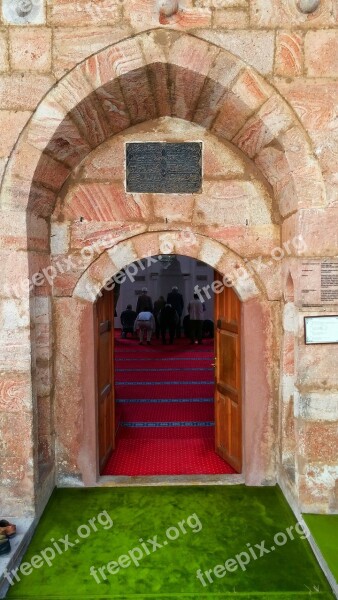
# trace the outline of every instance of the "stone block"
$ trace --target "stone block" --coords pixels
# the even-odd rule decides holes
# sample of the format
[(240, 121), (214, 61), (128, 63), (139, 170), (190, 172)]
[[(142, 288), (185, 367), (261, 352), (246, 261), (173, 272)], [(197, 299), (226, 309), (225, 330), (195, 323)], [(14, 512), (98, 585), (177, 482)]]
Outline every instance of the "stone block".
[(262, 201), (262, 192), (257, 183), (246, 181), (235, 181), (212, 182), (204, 184), (203, 194), (199, 195), (195, 197), (195, 207), (193, 223), (197, 225), (214, 225), (214, 227), (222, 227), (232, 225), (257, 225), (268, 224), (271, 222), (269, 200), (267, 196)]
[(25, 469), (25, 464), (22, 455), (18, 458), (11, 456), (9, 457), (4, 457), (1, 462), (0, 471), (0, 479), (2, 486), (11, 488), (14, 485), (21, 484), (25, 478), (26, 474)]
[(242, 59), (246, 64), (250, 65), (263, 75), (268, 75), (272, 73), (273, 69), (275, 42), (274, 33), (267, 31), (244, 31), (240, 30), (236, 31), (221, 32), (208, 29), (199, 29), (193, 34), (227, 50)]
[(97, 25), (97, 23), (103, 23), (106, 25), (114, 25), (121, 19), (123, 2), (120, 0), (102, 0), (98, 3), (90, 0), (53, 0), (50, 8), (48, 21), (51, 25), (59, 27), (75, 27), (89, 25)]
[(154, 209), (154, 215), (156, 219), (162, 220), (169, 224), (173, 222), (182, 222), (191, 223), (194, 205), (194, 195), (185, 195), (183, 200), (181, 195), (171, 194), (169, 197), (162, 194), (157, 194), (152, 196)]
[[(29, 457), (29, 453), (32, 425), (32, 415), (26, 412), (20, 414), (11, 412), (12, 413), (0, 413), (0, 424), (1, 430), (0, 451), (2, 456), (22, 459), (25, 463)], [(12, 435), (14, 430), (16, 435)]]
[(112, 119), (106, 118), (109, 114), (106, 105), (102, 105), (104, 101), (103, 96), (98, 97), (97, 93), (92, 93), (74, 107), (69, 114), (71, 119), (76, 125), (78, 129), (92, 148), (95, 148), (103, 143), (114, 133), (118, 130), (115, 123), (112, 123)]
[(305, 37), (305, 65), (309, 77), (338, 77), (338, 30), (329, 30), (324, 31), (308, 32)]
[(245, 257), (249, 260), (261, 256), (266, 256), (270, 254), (274, 248), (278, 247), (280, 243), (280, 234), (278, 225), (268, 224), (270, 225), (261, 225), (249, 227), (245, 225), (237, 226), (218, 226), (215, 230), (215, 226), (203, 227), (203, 233), (209, 237), (213, 237), (216, 240), (224, 244), (235, 253)]
[(337, 508), (336, 504), (335, 491), (336, 482), (338, 478), (338, 470), (337, 466), (331, 465), (326, 465), (315, 461), (310, 463), (306, 461), (302, 472), (299, 476), (299, 499), (301, 508), (304, 512), (319, 513), (329, 513)]
[[(230, 281), (233, 288), (243, 303), (259, 295), (260, 291), (256, 283), (256, 278), (252, 274), (251, 270), (247, 268), (246, 264), (242, 259), (230, 252), (223, 246), (218, 246), (224, 250), (221, 255), (218, 248), (215, 257), (218, 259), (216, 264), (214, 265), (216, 270)], [(206, 249), (202, 240), (201, 249)], [(213, 244), (209, 244), (210, 250)], [(208, 264), (212, 264), (207, 261), (209, 260), (205, 260)], [(201, 252), (200, 250), (199, 255), (200, 257)]]
[(34, 297), (34, 320), (35, 324), (44, 324), (46, 325), (50, 323), (52, 315), (52, 306), (50, 297)]
[(256, 274), (255, 279), (259, 280), (261, 286), (265, 291), (268, 300), (273, 301), (281, 300), (282, 294), (281, 264), (281, 263), (271, 257), (261, 260), (259, 256), (258, 260), (254, 259), (248, 262), (245, 262), (245, 266), (252, 274)]
[(198, 260), (199, 260), (213, 267), (219, 266), (220, 261), (224, 253), (224, 249), (221, 244), (218, 243), (211, 240), (205, 239), (202, 243), (198, 255)]
[(37, 397), (38, 422), (38, 434), (40, 438), (43, 435), (50, 435), (51, 433), (53, 413), (52, 411), (51, 400), (49, 397)]
[(8, 158), (0, 158), (0, 185), (1, 185), (3, 180), (6, 167), (8, 160)]
[[(21, 251), (12, 252), (14, 251), (3, 249), (0, 254), (0, 258), (2, 266), (0, 273), (0, 295), (4, 298), (20, 298), (24, 292), (24, 288), (21, 289), (20, 282), (27, 279), (29, 275), (28, 262), (28, 253)], [(16, 289), (18, 293), (14, 293)]]
[(30, 252), (29, 259), (30, 280), (34, 286), (34, 296), (47, 296), (51, 295), (51, 289), (53, 282), (54, 273), (53, 272), (49, 253), (37, 252)]
[(143, 235), (135, 237), (133, 241), (133, 245), (136, 253), (137, 259), (141, 259), (147, 256), (156, 256), (159, 252), (159, 248), (158, 233), (147, 233)]
[[(329, 391), (338, 387), (338, 373), (335, 367), (338, 359), (338, 346), (330, 344), (328, 345), (309, 345), (305, 346), (303, 340), (298, 347), (298, 363), (297, 384), (301, 392), (306, 391), (316, 392), (320, 390), (325, 391)], [(300, 318), (301, 322), (301, 328), (303, 331), (303, 313)]]
[(61, 188), (70, 173), (70, 168), (60, 162), (56, 161), (45, 153), (44, 152), (41, 156), (34, 173), (34, 182), (50, 189), (57, 191)]
[(30, 333), (28, 328), (19, 328), (0, 332), (1, 358), (1, 366), (4, 371), (24, 373), (30, 372), (31, 368), (31, 358)]
[(276, 95), (268, 99), (258, 112), (248, 121), (235, 137), (232, 141), (242, 150), (252, 158), (264, 147), (271, 143), (273, 139), (292, 126), (294, 119), (290, 110), (280, 97)]
[(51, 365), (48, 359), (44, 358), (37, 358), (36, 365), (36, 373), (35, 382), (37, 395), (41, 397), (50, 395), (53, 384), (53, 370)]
[(97, 284), (103, 286), (106, 282), (110, 280), (112, 276), (116, 273), (116, 265), (112, 261), (107, 251), (99, 257), (101, 258), (90, 266), (89, 273), (90, 279)]
[(245, 29), (249, 28), (249, 16), (248, 11), (236, 8), (230, 8), (232, 9), (220, 10), (215, 10), (213, 14), (213, 27), (217, 29), (221, 28), (228, 29)]
[(157, 117), (157, 109), (149, 79), (146, 70), (141, 68), (125, 74), (120, 79), (121, 90), (126, 103), (132, 124), (143, 123), (144, 121), (148, 121)]
[(147, 195), (133, 194), (125, 192), (123, 183), (116, 182), (113, 184), (101, 183), (88, 183), (80, 184), (70, 191), (66, 198), (65, 209), (65, 217), (71, 220), (79, 220), (81, 216), (84, 221), (97, 221), (101, 222), (106, 221), (121, 223), (128, 221), (142, 221), (148, 217), (149, 213), (149, 204), (147, 200)]
[(328, 465), (336, 465), (338, 458), (338, 448), (337, 444), (338, 434), (338, 419), (334, 422), (317, 422), (313, 421), (309, 422), (299, 421), (298, 426), (299, 446), (298, 450), (301, 456), (305, 458), (307, 462), (320, 463)]
[(89, 179), (97, 181), (100, 180), (112, 181), (116, 180), (120, 181), (124, 178), (120, 168), (125, 159), (125, 148), (124, 144), (125, 138), (124, 136), (117, 136), (116, 138), (108, 140), (93, 152), (81, 166), (81, 177), (82, 181)]
[(17, 178), (12, 177), (10, 181), (5, 181), (3, 189), (8, 201), (8, 205), (6, 202), (6, 208), (17, 211), (23, 210), (27, 209), (39, 217), (47, 217), (50, 215), (55, 203), (55, 193), (42, 186)]
[[(31, 389), (31, 372), (27, 371), (26, 373), (10, 372), (1, 372), (0, 389), (0, 412), (9, 413), (21, 413), (24, 411), (30, 411), (32, 402)], [(13, 439), (17, 439), (15, 435)]]
[(35, 110), (39, 102), (46, 93), (53, 85), (55, 81), (53, 77), (49, 75), (30, 73), (19, 73), (21, 74), (4, 75), (0, 76), (0, 109), (9, 110), (19, 110), (24, 111)]
[(22, 130), (32, 114), (30, 111), (14, 111), (0, 110), (0, 127), (1, 131), (0, 146), (0, 157), (8, 157), (13, 149), (13, 147), (17, 140)]
[(338, 396), (337, 392), (323, 392), (313, 393), (309, 392), (309, 393), (301, 395), (299, 401), (298, 415), (303, 421), (310, 422), (337, 422), (338, 408)]
[(119, 270), (134, 262), (138, 258), (134, 247), (132, 241), (127, 241), (107, 251), (110, 258), (117, 268)]
[(338, 220), (338, 207), (333, 206), (328, 208), (316, 208), (304, 210), (300, 210), (297, 214), (284, 221), (283, 226), (283, 238), (294, 236), (301, 236), (302, 240), (302, 250), (301, 254), (304, 256), (313, 256), (322, 257), (336, 256), (337, 248), (337, 233), (331, 225)]
[(70, 228), (71, 246), (73, 250), (82, 250), (82, 253), (95, 256), (103, 252), (106, 248), (110, 248), (120, 241), (143, 233), (148, 227), (144, 224), (135, 223), (127, 224), (124, 222), (112, 222), (108, 221), (102, 222), (97, 222), (79, 223), (77, 222), (73, 223)]
[[(44, 369), (50, 366), (50, 361), (52, 357), (53, 347), (53, 337), (49, 323), (43, 323), (35, 322), (35, 345), (37, 361), (37, 367), (40, 368), (40, 366)], [(49, 376), (49, 381), (53, 380), (51, 373)]]
[(297, 79), (276, 79), (275, 84), (281, 93), (290, 104), (297, 114), (298, 117), (311, 136), (315, 132), (319, 132), (325, 130), (333, 130), (335, 123), (335, 101), (338, 91), (338, 83), (330, 80), (295, 78)]
[(110, 83), (96, 90), (95, 94), (97, 97), (101, 107), (105, 119), (109, 125), (110, 135), (117, 133), (126, 129), (131, 125), (131, 116), (130, 116), (127, 104), (122, 93), (120, 81), (115, 79)]
[(288, 375), (293, 376), (295, 367), (295, 338), (293, 333), (285, 332), (283, 337), (282, 346), (282, 370), (284, 375)]
[(75, 287), (82, 273), (80, 272), (67, 272), (63, 273), (59, 273), (54, 280), (53, 285), (53, 293), (54, 297), (72, 296)]
[[(53, 44), (53, 73), (58, 79), (75, 66), (88, 57), (95, 54), (104, 48), (121, 40), (128, 37), (131, 33), (130, 27), (125, 24), (114, 27), (99, 26), (83, 27), (76, 27), (76, 35), (74, 35), (74, 29), (69, 27), (57, 28), (54, 33)], [(96, 58), (94, 56), (92, 62), (95, 62)]]
[(319, 7), (315, 12), (307, 14), (300, 12), (297, 7), (295, 0), (252, 0), (250, 3), (251, 25), (254, 27), (263, 27), (272, 28), (285, 27), (314, 28), (325, 27), (334, 24), (334, 16), (333, 12), (334, 0), (321, 0)]
[(0, 303), (0, 326), (3, 331), (11, 331), (23, 328), (28, 327), (30, 323), (30, 318), (28, 298), (24, 299), (15, 299), (11, 298), (9, 299), (2, 299)]
[(25, 28), (18, 28), (10, 29), (9, 34), (10, 62), (12, 70), (23, 72), (32, 71), (44, 73), (49, 73), (51, 70), (51, 49), (52, 33), (51, 29), (39, 27), (40, 28), (29, 27)]
[(274, 70), (275, 74), (282, 77), (298, 77), (303, 73), (304, 65), (303, 35), (299, 32), (277, 31), (276, 46), (275, 66)]
[[(25, 215), (25, 212), (17, 212), (4, 209), (1, 213), (2, 232), (0, 242), (0, 247), (6, 250), (14, 249), (17, 250), (24, 250), (28, 248), (42, 250), (47, 248), (49, 244), (47, 239), (48, 229), (46, 221), (31, 214)], [(29, 238), (27, 238), (27, 229)]]
[(5, 31), (0, 31), (0, 72), (5, 72), (9, 70), (9, 60), (8, 51), (7, 36)]
[(51, 224), (51, 255), (67, 254), (69, 247), (69, 227), (67, 223), (55, 223), (55, 222)]
[(183, 69), (189, 69), (200, 74), (202, 76), (207, 76), (218, 55), (220, 54), (220, 50), (216, 46), (212, 46), (191, 36), (178, 36), (178, 38), (172, 42), (168, 58), (170, 64), (180, 67)]
[(52, 98), (58, 105), (63, 107), (67, 115), (81, 103), (86, 101), (87, 97), (91, 95), (94, 91), (90, 82), (85, 78), (82, 67), (76, 67), (64, 78), (59, 81), (53, 90)]

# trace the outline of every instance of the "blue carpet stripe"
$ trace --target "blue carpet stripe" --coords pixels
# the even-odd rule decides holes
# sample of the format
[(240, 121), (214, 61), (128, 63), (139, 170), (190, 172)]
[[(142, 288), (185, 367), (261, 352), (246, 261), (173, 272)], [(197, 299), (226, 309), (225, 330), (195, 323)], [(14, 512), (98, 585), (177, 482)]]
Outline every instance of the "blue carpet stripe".
[(167, 385), (197, 385), (195, 384), (204, 385), (214, 385), (213, 381), (207, 380), (209, 381), (187, 381), (189, 382), (181, 381), (172, 381), (150, 382), (115, 382), (116, 387), (117, 386), (122, 386), (120, 385), (127, 386), (153, 386), (162, 385), (160, 386)]
[(166, 403), (164, 404), (171, 403), (213, 403), (215, 399), (211, 398), (181, 398), (179, 399), (117, 399), (116, 402), (117, 404), (138, 403), (140, 404), (145, 403)]
[(180, 361), (180, 362), (185, 360), (194, 361), (208, 360), (213, 359), (214, 355), (211, 352), (210, 356), (200, 357), (190, 357), (192, 358), (176, 356), (176, 358), (170, 357), (156, 357), (156, 354), (152, 357), (146, 358), (140, 358), (137, 353), (132, 359), (129, 352), (126, 357), (120, 357), (116, 356), (114, 361), (122, 361), (124, 362), (129, 361), (133, 361), (137, 360), (137, 362), (146, 361), (152, 361), (156, 360), (161, 361)]
[[(126, 369), (115, 369), (115, 372), (124, 372), (122, 373), (129, 372), (172, 372), (174, 371), (170, 368), (148, 368), (144, 367), (146, 368)], [(200, 367), (198, 368), (184, 368), (174, 369), (175, 371), (178, 370), (179, 372), (186, 371), (190, 372), (193, 371), (205, 371), (210, 372), (214, 370), (213, 367)]]
[(197, 422), (191, 421), (187, 421), (181, 422), (177, 421), (171, 422), (124, 422), (122, 421), (120, 426), (136, 428), (138, 427), (142, 428), (157, 427), (186, 427), (190, 426), (194, 427), (207, 426), (214, 426), (215, 423), (212, 421), (201, 421)]

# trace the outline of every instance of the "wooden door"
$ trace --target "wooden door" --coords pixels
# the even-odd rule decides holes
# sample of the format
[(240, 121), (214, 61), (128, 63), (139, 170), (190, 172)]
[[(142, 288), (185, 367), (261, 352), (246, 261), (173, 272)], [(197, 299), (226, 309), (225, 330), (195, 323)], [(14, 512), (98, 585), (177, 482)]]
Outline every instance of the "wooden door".
[(113, 361), (114, 339), (114, 297), (112, 291), (103, 290), (103, 294), (97, 301), (95, 306), (96, 312), (97, 378), (98, 425), (99, 455), (99, 469), (101, 474), (115, 447), (115, 414), (114, 391), (114, 370)]
[[(242, 471), (242, 408), (241, 385), (241, 303), (232, 288), (225, 287), (221, 294), (215, 294), (215, 322), (216, 326), (215, 345), (216, 362), (215, 367), (215, 447), (216, 453), (220, 456), (238, 472)], [(215, 272), (215, 280), (222, 281), (222, 277)]]

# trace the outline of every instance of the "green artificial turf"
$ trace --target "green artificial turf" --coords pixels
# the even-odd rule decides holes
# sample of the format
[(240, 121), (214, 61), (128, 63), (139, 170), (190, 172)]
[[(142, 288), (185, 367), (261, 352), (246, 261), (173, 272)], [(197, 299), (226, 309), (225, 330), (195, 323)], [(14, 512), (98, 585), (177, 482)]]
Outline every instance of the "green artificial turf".
[[(276, 533), (282, 532), (295, 523), (294, 517), (279, 489), (271, 487), (262, 488), (201, 486), (197, 487), (92, 488), (88, 489), (59, 489), (55, 491), (41, 519), (24, 560), (31, 561), (32, 557), (67, 535), (72, 542), (80, 541), (61, 555), (57, 553), (50, 567), (45, 565), (33, 569), (31, 575), (21, 576), (21, 581), (10, 588), (9, 598), (72, 599), (171, 600), (201, 600), (237, 598), (241, 600), (288, 600), (305, 598), (330, 600), (333, 596), (307, 542), (296, 533), (294, 539), (279, 547), (273, 541)], [(240, 553), (264, 541), (268, 550), (275, 544), (275, 550), (256, 560), (252, 557), (244, 571), (230, 562), (224, 577), (219, 579), (212, 573), (214, 582), (204, 587), (196, 577), (197, 569), (205, 571), (236, 557)], [(125, 565), (115, 575), (104, 571), (107, 578), (97, 583), (89, 572), (90, 566), (100, 567), (118, 559), (122, 555), (128, 555), (120, 562)], [(78, 537), (88, 532), (77, 528), (106, 510), (113, 522), (112, 527), (103, 514), (100, 518), (105, 527), (96, 522), (98, 530), (85, 539)], [(131, 562), (128, 552), (145, 543), (144, 556), (137, 566)], [(147, 541), (157, 535), (163, 546), (153, 551), (153, 544)], [(177, 536), (179, 522), (185, 520), (186, 534), (181, 531), (176, 540), (168, 538)], [(60, 549), (64, 546), (63, 542), (58, 542)], [(111, 569), (118, 568), (112, 562)]]
[(303, 516), (305, 521), (308, 526), (329, 567), (337, 582), (338, 582), (338, 515), (327, 515), (307, 514)]

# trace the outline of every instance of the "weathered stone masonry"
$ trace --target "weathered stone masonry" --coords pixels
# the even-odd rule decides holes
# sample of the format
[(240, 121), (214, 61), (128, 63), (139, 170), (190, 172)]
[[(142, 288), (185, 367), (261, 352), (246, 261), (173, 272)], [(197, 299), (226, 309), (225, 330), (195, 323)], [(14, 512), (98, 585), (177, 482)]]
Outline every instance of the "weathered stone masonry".
[[(243, 302), (245, 343), (245, 479), (248, 484), (272, 484), (278, 480), (292, 500), (306, 511), (335, 512), (338, 507), (338, 346), (304, 346), (303, 317), (310, 314), (338, 314), (337, 303), (305, 307), (301, 266), (306, 259), (321, 260), (337, 257), (338, 181), (338, 4), (333, 0), (322, 0), (314, 13), (300, 12), (296, 0), (179, 0), (179, 10), (169, 17), (153, 0), (79, 1), (58, 0), (36, 3), (30, 16), (15, 18), (3, 0), (0, 34), (0, 167), (1, 171), (0, 382), (1, 513), (22, 514), (40, 512), (55, 482), (61, 485), (87, 485), (96, 482), (93, 335), (93, 301), (106, 279), (134, 260), (159, 252), (168, 241), (176, 252), (201, 259), (225, 274), (244, 268), (251, 259), (258, 259), (245, 282), (238, 280), (236, 290)], [(199, 140), (204, 144), (204, 178), (202, 194), (178, 196), (126, 194), (124, 186), (124, 143), (130, 141)], [(50, 283), (45, 278), (29, 292), (20, 282), (52, 266), (59, 271)], [(84, 262), (82, 250), (109, 234), (112, 245)], [(194, 233), (195, 244), (185, 243), (181, 233), (188, 229)], [(69, 259), (74, 266), (62, 273), (57, 267)], [(282, 260), (276, 248), (285, 250)]]

